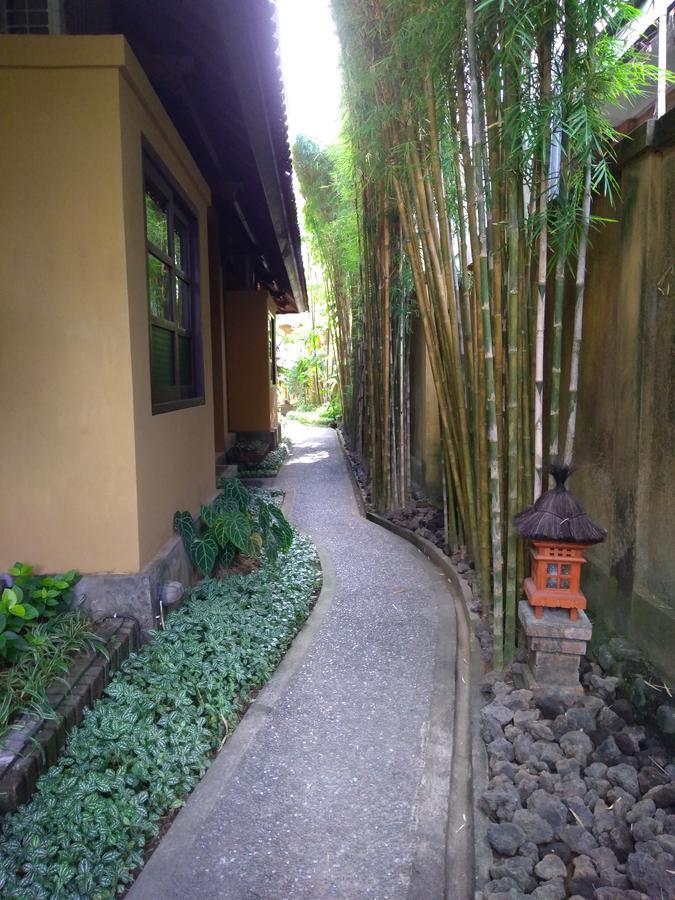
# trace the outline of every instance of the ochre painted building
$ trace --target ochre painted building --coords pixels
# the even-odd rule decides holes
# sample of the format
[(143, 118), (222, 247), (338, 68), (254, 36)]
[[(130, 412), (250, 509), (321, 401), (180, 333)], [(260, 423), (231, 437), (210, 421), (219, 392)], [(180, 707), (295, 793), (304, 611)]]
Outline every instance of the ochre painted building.
[[(74, 29), (111, 33), (0, 34), (0, 285), (0, 319), (4, 343), (0, 357), (0, 402), (4, 437), (0, 465), (0, 572), (22, 559), (47, 572), (75, 568), (84, 573), (111, 573), (112, 579), (89, 579), (87, 593), (95, 609), (97, 585), (105, 583), (108, 609), (118, 587), (122, 610), (151, 601), (156, 581), (181, 567), (175, 562), (153, 571), (154, 560), (167, 561), (178, 545), (171, 531), (175, 509), (197, 510), (215, 491), (215, 460), (242, 428), (230, 425), (231, 410), (270, 403), (270, 371), (265, 354), (254, 377), (237, 385), (236, 398), (227, 387), (226, 296), (235, 291), (268, 317), (302, 308), (306, 300), (281, 90), (274, 54), (276, 39), (268, 3), (203, 3), (198, 6), (169, 0), (158, 22), (144, 6), (125, 2), (97, 4), (99, 16), (73, 19)], [(248, 309), (242, 307), (242, 323), (234, 323), (240, 344), (246, 345)], [(62, 16), (46, 30), (69, 31), (69, 22)]]

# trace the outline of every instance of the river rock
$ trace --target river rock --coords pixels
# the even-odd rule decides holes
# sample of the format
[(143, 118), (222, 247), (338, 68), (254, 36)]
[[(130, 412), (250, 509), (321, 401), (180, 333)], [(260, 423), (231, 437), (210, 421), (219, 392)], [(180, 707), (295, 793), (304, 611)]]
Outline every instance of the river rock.
[(562, 841), (568, 845), (574, 854), (588, 854), (592, 849), (597, 848), (598, 842), (591, 832), (580, 826), (576, 825), (567, 825), (560, 829), (558, 833)]
[(479, 802), (479, 807), (492, 818), (502, 821), (510, 821), (515, 811), (521, 808), (521, 799), (519, 793), (513, 785), (507, 784), (484, 792)]
[(480, 732), (482, 740), (487, 744), (496, 739), (503, 737), (503, 732), (501, 724), (493, 715), (487, 714), (482, 709), (480, 719)]
[(608, 643), (608, 649), (612, 656), (617, 660), (639, 661), (641, 658), (641, 651), (629, 641), (622, 637), (613, 637)]
[(665, 734), (671, 735), (675, 733), (675, 706), (668, 704), (663, 704), (656, 709), (656, 722), (660, 730)]
[(555, 793), (564, 799), (575, 798), (583, 798), (587, 790), (586, 784), (583, 779), (572, 777), (561, 778), (561, 782), (555, 787)]
[(539, 900), (565, 900), (567, 894), (563, 878), (557, 878), (544, 883), (534, 890), (530, 896)]
[(534, 868), (535, 875), (542, 880), (547, 881), (556, 878), (566, 878), (567, 870), (565, 863), (557, 856), (553, 854), (547, 854)]
[(510, 857), (515, 855), (519, 847), (526, 839), (525, 834), (521, 828), (509, 822), (506, 823), (494, 824), (488, 827), (487, 832), (487, 839), (493, 849), (502, 856)]
[(610, 736), (600, 743), (596, 748), (593, 755), (593, 761), (611, 765), (621, 756), (621, 752), (617, 746), (612, 736)]
[(662, 825), (653, 818), (643, 817), (635, 821), (631, 826), (631, 831), (633, 839), (636, 843), (641, 842), (650, 842), (662, 831)]
[(524, 832), (527, 840), (537, 844), (547, 843), (553, 839), (554, 834), (553, 829), (549, 822), (537, 813), (527, 809), (520, 809), (515, 811), (512, 818), (512, 822), (520, 827)]
[(567, 706), (563, 699), (562, 695), (554, 692), (546, 691), (537, 696), (534, 701), (536, 706), (544, 717), (548, 719), (554, 719), (559, 715), (564, 714)]
[(530, 734), (535, 741), (543, 741), (550, 742), (555, 740), (555, 735), (550, 727), (542, 721), (533, 721), (526, 726)]
[(573, 871), (571, 876), (568, 881), (568, 891), (572, 894), (585, 898), (588, 900), (593, 900), (595, 890), (600, 886), (600, 881), (599, 876), (591, 859), (587, 856), (582, 854), (572, 860)]
[(512, 744), (505, 738), (501, 737), (490, 742), (487, 746), (488, 757), (497, 760), (507, 760), (512, 762), (514, 759), (514, 749)]
[(516, 710), (514, 713), (514, 718), (513, 720), (515, 725), (522, 728), (528, 728), (529, 726), (540, 718), (540, 712), (536, 709), (527, 708), (523, 710)]
[(666, 809), (675, 808), (675, 782), (670, 784), (658, 786), (648, 791), (647, 798), (652, 799), (657, 807)]
[(606, 764), (598, 762), (594, 762), (585, 768), (584, 773), (586, 777), (594, 779), (601, 779), (605, 777), (608, 768)]
[(517, 782), (517, 790), (523, 804), (524, 804), (532, 793), (539, 788), (539, 780), (534, 776), (528, 774)]
[(532, 874), (534, 866), (532, 860), (520, 856), (500, 860), (490, 867), (490, 874), (493, 879), (509, 878), (513, 880), (516, 884), (523, 892), (528, 893), (536, 887), (537, 883)]
[(633, 850), (633, 841), (630, 829), (626, 826), (621, 824), (614, 827), (609, 833), (609, 846), (616, 855), (620, 862), (625, 862), (629, 853)]
[(519, 856), (521, 856), (531, 860), (534, 866), (540, 858), (538, 845), (531, 841), (526, 841), (519, 847)]
[(488, 882), (485, 886), (484, 892), (485, 900), (523, 900), (526, 896), (520, 889), (514, 880), (510, 878), (503, 878)]
[(622, 754), (632, 756), (636, 755), (640, 751), (639, 741), (637, 735), (628, 730), (624, 730), (614, 734), (614, 739), (617, 746)]
[(599, 799), (595, 806), (593, 811), (594, 821), (592, 827), (593, 832), (597, 836), (603, 833), (609, 833), (617, 824), (616, 818), (612, 809), (609, 809), (604, 800)]
[(653, 799), (644, 799), (635, 804), (626, 814), (625, 818), (628, 825), (630, 825), (644, 817), (653, 817), (656, 812), (656, 807)]
[(640, 791), (637, 772), (632, 766), (625, 764), (620, 764), (608, 767), (607, 778), (611, 783), (620, 787), (635, 798), (639, 797)]
[(613, 734), (626, 726), (626, 724), (623, 719), (619, 716), (608, 706), (604, 706), (598, 714), (597, 723), (597, 728), (603, 728)]
[(518, 690), (514, 690), (507, 696), (503, 700), (504, 705), (515, 712), (517, 710), (523, 711), (529, 709), (533, 696), (532, 690), (520, 689)]
[(594, 896), (594, 900), (648, 900), (647, 896), (639, 891), (619, 889), (614, 887), (603, 886), (595, 890)]
[(579, 778), (580, 774), (580, 763), (575, 759), (565, 758), (556, 761), (556, 771), (560, 774), (562, 778)]
[(661, 864), (656, 862), (653, 858), (642, 852), (635, 852), (628, 857), (626, 868), (626, 874), (633, 887), (645, 893), (653, 900), (663, 900), (663, 898), (671, 898), (675, 896), (675, 877)]
[(566, 805), (570, 811), (575, 822), (588, 830), (592, 829), (594, 822), (594, 813), (588, 808), (584, 802), (577, 797), (571, 797), (565, 800)]
[(593, 746), (589, 736), (582, 731), (576, 730), (562, 735), (560, 739), (560, 745), (564, 753), (567, 757), (576, 759), (582, 766), (585, 766), (588, 758), (593, 749)]
[(647, 764), (642, 767), (638, 774), (638, 780), (641, 793), (646, 794), (654, 788), (668, 783), (668, 778), (666, 774), (655, 765)]
[(554, 832), (558, 832), (563, 827), (567, 821), (568, 811), (565, 805), (557, 798), (548, 793), (542, 789), (538, 789), (529, 796), (527, 802), (527, 808), (532, 811), (538, 814), (550, 824)]
[(481, 717), (486, 716), (490, 716), (498, 721), (501, 726), (505, 726), (513, 720), (513, 710), (504, 705), (496, 698), (493, 702), (484, 707), (481, 712)]

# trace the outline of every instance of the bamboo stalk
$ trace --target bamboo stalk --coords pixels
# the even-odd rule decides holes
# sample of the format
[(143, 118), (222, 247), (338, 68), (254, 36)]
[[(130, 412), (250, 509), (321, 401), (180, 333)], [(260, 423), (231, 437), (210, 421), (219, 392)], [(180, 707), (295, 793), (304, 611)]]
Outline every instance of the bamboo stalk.
[(577, 399), (579, 379), (579, 367), (582, 337), (586, 266), (586, 260), (590, 222), (591, 196), (591, 159), (586, 162), (584, 181), (582, 217), (582, 224), (577, 257), (576, 286), (574, 326), (569, 388), (569, 408), (564, 457), (564, 461), (567, 466), (571, 463), (573, 454), (576, 429)]
[(482, 178), (478, 176), (483, 170), (480, 101), (478, 86), (478, 72), (475, 45), (475, 18), (472, 0), (465, 0), (467, 28), (467, 48), (472, 91), (472, 130), (475, 190), (477, 204), (478, 218), (481, 297), (487, 396), (488, 440), (488, 450), (490, 473), (492, 557), (493, 567), (493, 634), (494, 646), (493, 661), (495, 668), (502, 668), (504, 660), (504, 621), (502, 573), (501, 500), (501, 483), (498, 454), (497, 413), (492, 327), (490, 309), (488, 259), (485, 219), (485, 198)]

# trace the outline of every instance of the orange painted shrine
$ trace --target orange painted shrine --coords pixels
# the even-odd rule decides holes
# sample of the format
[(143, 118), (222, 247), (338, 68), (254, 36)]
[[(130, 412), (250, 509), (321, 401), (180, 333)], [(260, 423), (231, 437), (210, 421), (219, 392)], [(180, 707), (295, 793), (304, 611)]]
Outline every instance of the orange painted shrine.
[(524, 585), (525, 593), (530, 603), (535, 609), (535, 616), (541, 619), (544, 607), (569, 609), (570, 619), (576, 620), (579, 609), (584, 610), (586, 606), (586, 599), (580, 588), (581, 565), (585, 562), (583, 552), (585, 545), (558, 541), (540, 541), (534, 540), (530, 551), (532, 560), (530, 577), (525, 579)]

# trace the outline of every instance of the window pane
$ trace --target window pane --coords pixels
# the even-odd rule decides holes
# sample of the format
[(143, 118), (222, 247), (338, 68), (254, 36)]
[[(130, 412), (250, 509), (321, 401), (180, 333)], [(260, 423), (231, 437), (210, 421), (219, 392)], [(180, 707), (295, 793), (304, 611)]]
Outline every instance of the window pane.
[(193, 381), (192, 339), (181, 335), (178, 339), (179, 341), (179, 362), (180, 384), (184, 386), (191, 385)]
[(547, 578), (546, 581), (546, 588), (549, 589), (557, 589), (558, 585), (557, 584), (557, 579), (555, 578)]
[(560, 581), (560, 588), (563, 589), (570, 589), (570, 579), (566, 578), (561, 578)]
[(561, 567), (561, 574), (564, 575), (570, 575), (571, 573), (571, 566), (568, 564), (563, 564)]
[(187, 227), (181, 221), (176, 221), (174, 229), (174, 260), (177, 267), (186, 274), (189, 270), (189, 262), (188, 258), (189, 248), (189, 239)]
[(175, 280), (174, 316), (174, 320), (182, 328), (189, 331), (191, 328), (191, 295), (189, 285), (177, 276)]
[(32, 33), (36, 33), (39, 29), (43, 29), (48, 34), (48, 14), (46, 10), (42, 12), (29, 12), (28, 16), (30, 29)]
[(157, 326), (153, 325), (151, 329), (151, 376), (153, 389), (175, 385), (173, 340), (174, 336), (172, 332)]
[(546, 567), (546, 570), (547, 574), (557, 574), (558, 570), (558, 568), (557, 564), (553, 563), (548, 563)]
[(168, 254), (168, 201), (152, 187), (147, 185), (145, 194), (146, 228), (148, 241), (164, 252)]
[(148, 253), (148, 288), (150, 307), (153, 316), (166, 319), (171, 319), (171, 313), (169, 287), (169, 268), (160, 260)]

